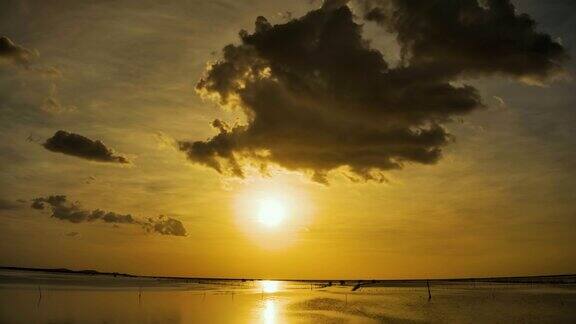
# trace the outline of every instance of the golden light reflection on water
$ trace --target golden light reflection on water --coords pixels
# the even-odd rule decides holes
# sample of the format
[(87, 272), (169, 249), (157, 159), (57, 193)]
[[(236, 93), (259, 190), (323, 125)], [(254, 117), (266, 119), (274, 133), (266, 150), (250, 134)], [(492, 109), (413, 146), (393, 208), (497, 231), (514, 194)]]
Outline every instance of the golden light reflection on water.
[[(279, 305), (278, 301), (271, 296), (267, 296), (263, 301), (261, 312), (261, 318), (263, 323), (268, 324), (274, 324), (280, 322), (278, 318), (279, 316)], [(273, 294), (278, 292), (281, 288), (282, 282), (278, 281), (268, 280), (261, 280), (260, 283), (262, 294), (263, 299), (265, 294)]]
[(264, 280), (262, 281), (261, 282), (261, 287), (263, 292), (266, 293), (277, 293), (280, 287), (280, 282), (278, 281)]
[[(125, 278), (81, 276), (37, 274), (8, 273), (0, 270), (0, 323), (127, 323), (258, 323), (274, 324), (283, 323), (353, 322), (371, 322), (377, 319), (387, 322), (435, 322), (440, 318), (445, 322), (459, 323), (463, 322), (508, 323), (526, 322), (526, 318), (538, 318), (550, 323), (576, 323), (576, 315), (568, 310), (576, 308), (575, 289), (568, 287), (557, 287), (545, 285), (521, 285), (515, 286), (486, 284), (464, 283), (451, 283), (447, 286), (438, 283), (432, 289), (433, 301), (429, 302), (425, 287), (416, 290), (413, 285), (394, 287), (375, 287), (363, 292), (352, 292), (350, 286), (336, 286), (310, 290), (307, 284), (282, 281), (258, 281), (255, 287), (211, 283), (184, 283), (178, 288), (173, 286), (174, 280), (154, 280), (147, 278)], [(30, 284), (22, 284), (22, 278), (28, 278)], [(137, 285), (144, 285), (144, 290), (136, 289)], [(504, 306), (510, 312), (500, 312)], [(441, 297), (441, 303), (433, 302)], [(494, 297), (486, 298), (490, 293)]]
[(263, 323), (268, 324), (275, 324), (277, 321), (277, 308), (276, 301), (271, 299), (267, 299), (264, 304), (263, 310), (262, 311), (262, 315)]

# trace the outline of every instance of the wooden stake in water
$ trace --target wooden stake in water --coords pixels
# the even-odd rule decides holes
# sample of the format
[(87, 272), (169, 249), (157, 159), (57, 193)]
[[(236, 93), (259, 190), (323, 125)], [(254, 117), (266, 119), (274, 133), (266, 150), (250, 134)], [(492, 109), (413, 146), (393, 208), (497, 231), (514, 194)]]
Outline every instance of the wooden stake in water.
[(426, 283), (427, 283), (428, 296), (428, 300), (430, 301), (432, 297), (431, 294), (430, 287), (428, 279)]
[(38, 286), (38, 296), (37, 307), (39, 307), (42, 299), (42, 291), (40, 286)]

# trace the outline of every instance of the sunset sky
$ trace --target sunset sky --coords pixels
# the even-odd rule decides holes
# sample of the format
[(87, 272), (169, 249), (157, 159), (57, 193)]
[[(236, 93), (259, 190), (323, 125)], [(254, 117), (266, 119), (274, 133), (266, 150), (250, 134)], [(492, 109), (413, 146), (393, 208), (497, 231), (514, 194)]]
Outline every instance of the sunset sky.
[(0, 195), (0, 265), (84, 269), (175, 276), (294, 278), (425, 278), (576, 273), (576, 103), (574, 49), (576, 45), (576, 2), (569, 0), (441, 0), (419, 1), (393, 0), (292, 0), (174, 0), (65, 0), (43, 1), (8, 0), (0, 2)]

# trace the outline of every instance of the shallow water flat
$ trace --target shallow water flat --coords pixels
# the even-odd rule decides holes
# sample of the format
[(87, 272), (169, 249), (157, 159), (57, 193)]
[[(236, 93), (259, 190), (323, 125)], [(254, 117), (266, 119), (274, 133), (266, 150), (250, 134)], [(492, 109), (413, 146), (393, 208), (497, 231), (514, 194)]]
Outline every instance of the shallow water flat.
[(576, 323), (576, 285), (459, 283), (431, 284), (432, 299), (428, 300), (427, 288), (421, 285), (395, 284), (363, 287), (352, 292), (353, 285), (286, 281), (224, 281), (129, 277), (101, 275), (62, 274), (18, 271), (0, 271), (0, 323), (390, 323), (425, 323), (429, 322), (470, 323)]

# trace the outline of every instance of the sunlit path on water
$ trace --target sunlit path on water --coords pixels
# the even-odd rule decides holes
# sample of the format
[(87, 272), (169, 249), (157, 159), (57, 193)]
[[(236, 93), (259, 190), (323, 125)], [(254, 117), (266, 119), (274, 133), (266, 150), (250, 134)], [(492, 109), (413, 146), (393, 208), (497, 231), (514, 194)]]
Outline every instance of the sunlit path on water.
[(276, 301), (271, 299), (267, 299), (264, 303), (264, 307), (262, 313), (262, 315), (263, 323), (268, 324), (273, 324), (277, 323), (277, 308)]
[(357, 282), (336, 283), (322, 282), (292, 282), (267, 280), (221, 281), (117, 277), (102, 275), (94, 276), (0, 271), (0, 323), (83, 323), (155, 323), (160, 324), (213, 323), (359, 323), (406, 322), (493, 323), (539, 322), (576, 323), (576, 314), (571, 310), (576, 308), (576, 287), (572, 284), (561, 285), (541, 284), (505, 284), (472, 282), (454, 283), (431, 283), (432, 300), (428, 299), (427, 286), (420, 283), (362, 285), (359, 289), (351, 291)]

